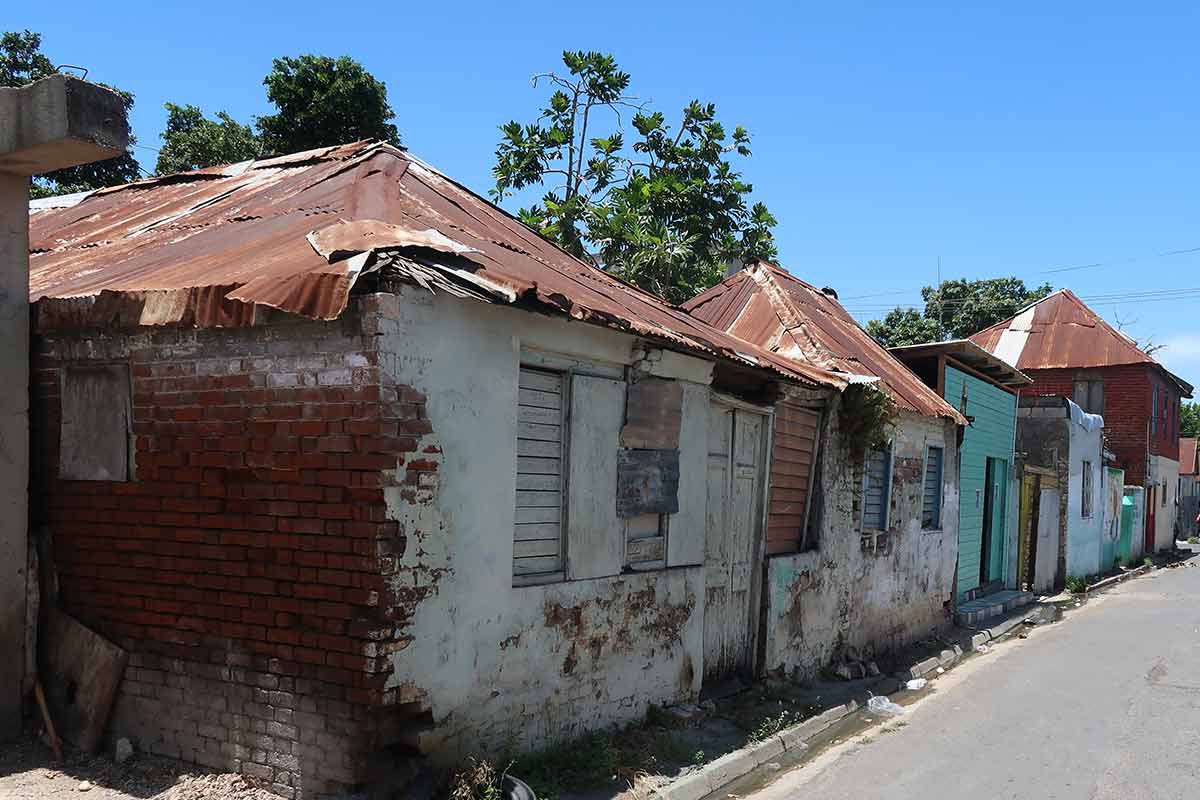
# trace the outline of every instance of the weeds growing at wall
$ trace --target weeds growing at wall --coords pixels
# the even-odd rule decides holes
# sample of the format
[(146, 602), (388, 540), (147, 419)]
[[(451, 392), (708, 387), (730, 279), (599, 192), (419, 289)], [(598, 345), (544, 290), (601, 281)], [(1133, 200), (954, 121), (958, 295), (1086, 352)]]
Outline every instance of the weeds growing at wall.
[(899, 412), (894, 401), (887, 393), (866, 384), (853, 384), (843, 392), (839, 409), (839, 431), (842, 442), (856, 462), (861, 461), (869, 450), (885, 449), (896, 424)]
[(1067, 590), (1073, 594), (1086, 594), (1088, 587), (1087, 581), (1083, 578), (1073, 576), (1066, 579), (1065, 585)]

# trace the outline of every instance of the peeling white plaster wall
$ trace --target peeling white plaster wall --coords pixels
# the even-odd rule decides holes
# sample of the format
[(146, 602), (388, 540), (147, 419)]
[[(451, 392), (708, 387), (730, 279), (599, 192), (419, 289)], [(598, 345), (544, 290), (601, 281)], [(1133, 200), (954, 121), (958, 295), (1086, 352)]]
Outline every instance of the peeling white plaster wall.
[[(817, 550), (798, 554), (774, 556), (768, 562), (766, 590), (768, 599), (765, 670), (811, 679), (828, 663), (849, 654), (866, 658), (907, 644), (948, 626), (950, 618), (945, 604), (952, 598), (957, 555), (959, 503), (956, 427), (952, 422), (902, 412), (894, 434), (890, 552), (875, 554), (863, 552), (855, 506), (861, 474), (838, 441), (836, 411), (830, 421), (820, 474), (825, 504)], [(937, 531), (921, 530), (922, 481), (912, 471), (923, 473), (926, 446), (945, 447), (943, 486), (943, 527)]]
[[(1155, 550), (1173, 549), (1175, 540), (1175, 524), (1178, 511), (1179, 462), (1163, 456), (1150, 455), (1148, 461), (1148, 484), (1157, 484), (1155, 516)], [(1166, 505), (1162, 505), (1164, 492), (1166, 496)]]
[[(401, 700), (423, 702), (431, 711), (437, 728), (426, 742), (443, 759), (477, 749), (496, 751), (568, 739), (595, 728), (644, 716), (648, 703), (670, 703), (696, 697), (703, 672), (704, 567), (694, 566), (537, 586), (512, 587), (517, 381), (522, 347), (621, 367), (630, 363), (634, 336), (511, 309), (404, 289), (394, 319), (380, 319), (381, 367), (393, 380), (426, 394), (427, 414), (442, 449), (440, 475), (429, 505), (412, 507), (396, 500), (393, 513), (401, 522), (410, 546), (398, 563), (400, 584), (436, 565), (450, 568), (432, 595), (419, 602), (406, 632), (412, 643), (392, 656), (395, 668), (391, 686), (400, 687)], [(683, 537), (697, 537), (703, 554), (706, 487), (708, 388), (686, 384), (681, 438), (681, 513), (671, 518), (669, 536), (676, 550)], [(711, 367), (701, 360), (670, 353), (654, 366), (659, 375), (707, 380)]]

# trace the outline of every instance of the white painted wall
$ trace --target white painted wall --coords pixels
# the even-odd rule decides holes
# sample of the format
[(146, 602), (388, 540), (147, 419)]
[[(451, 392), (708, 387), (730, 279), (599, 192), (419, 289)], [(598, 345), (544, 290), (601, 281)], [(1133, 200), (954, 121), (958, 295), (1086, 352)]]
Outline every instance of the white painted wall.
[[(1102, 425), (1090, 430), (1068, 418), (1065, 422), (1069, 429), (1069, 469), (1067, 511), (1067, 577), (1094, 575), (1100, 573), (1101, 547), (1100, 537), (1103, 531), (1103, 482)], [(1083, 467), (1085, 460), (1092, 464), (1091, 508), (1091, 517), (1083, 517)]]
[[(1160, 550), (1174, 548), (1176, 515), (1178, 510), (1179, 462), (1162, 456), (1149, 455), (1148, 464), (1148, 483), (1157, 484), (1155, 516), (1155, 549)], [(1165, 496), (1165, 506), (1163, 502)]]
[[(634, 337), (588, 325), (405, 288), (393, 319), (380, 319), (384, 374), (425, 394), (441, 462), (439, 481), (415, 504), (402, 501), (397, 488), (391, 505), (409, 541), (396, 580), (399, 589), (444, 569), (433, 594), (419, 603), (406, 627), (412, 644), (392, 656), (396, 672), (390, 682), (406, 700), (421, 699), (432, 711), (443, 758), (478, 748), (495, 751), (563, 740), (605, 725), (643, 716), (648, 703), (676, 702), (696, 696), (702, 675), (704, 576), (700, 566), (513, 588), (511, 572), (518, 367), (523, 347), (620, 367), (630, 363)], [(703, 555), (707, 451), (707, 387), (695, 382), (686, 385), (681, 443), (680, 513), (670, 519), (669, 548), (678, 560), (696, 562)], [(707, 380), (711, 367), (702, 360), (671, 354), (654, 365), (665, 376)]]
[[(863, 553), (853, 497), (860, 491), (859, 475), (833, 433), (828, 437), (820, 474), (826, 504), (817, 551), (769, 558), (766, 589), (768, 601), (765, 669), (809, 679), (832, 661), (847, 655), (865, 657), (913, 642), (949, 625), (949, 616), (944, 604), (952, 598), (957, 554), (959, 504), (955, 424), (902, 411), (894, 436), (894, 450), (890, 553)], [(945, 448), (943, 527), (939, 532), (921, 530), (921, 479), (912, 472), (923, 469), (926, 446), (939, 445)], [(836, 412), (830, 422), (830, 431), (836, 431)]]

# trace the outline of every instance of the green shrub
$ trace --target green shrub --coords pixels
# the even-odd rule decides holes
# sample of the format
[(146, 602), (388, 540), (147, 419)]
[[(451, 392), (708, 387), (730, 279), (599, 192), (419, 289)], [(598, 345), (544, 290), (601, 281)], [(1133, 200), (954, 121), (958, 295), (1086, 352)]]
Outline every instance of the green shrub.
[(1088, 587), (1087, 581), (1083, 578), (1079, 577), (1068, 577), (1065, 583), (1067, 590), (1073, 594), (1086, 594)]

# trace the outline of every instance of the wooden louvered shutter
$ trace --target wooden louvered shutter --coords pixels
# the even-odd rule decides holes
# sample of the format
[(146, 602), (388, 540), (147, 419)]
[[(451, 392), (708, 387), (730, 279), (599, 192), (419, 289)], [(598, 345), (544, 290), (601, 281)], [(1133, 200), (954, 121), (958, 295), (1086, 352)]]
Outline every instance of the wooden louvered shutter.
[(514, 529), (513, 578), (560, 575), (563, 571), (562, 520), (564, 473), (564, 447), (563, 434), (565, 427), (564, 376), (560, 373), (521, 368), (519, 379), (515, 522)]
[(866, 473), (863, 515), (863, 528), (867, 530), (886, 530), (887, 510), (889, 499), (888, 485), (890, 480), (890, 450), (875, 450), (869, 452), (866, 459)]
[(944, 450), (940, 447), (929, 447), (927, 456), (923, 486), (922, 521), (922, 528), (928, 530), (935, 530), (941, 528), (943, 467)]
[(818, 445), (819, 412), (784, 401), (776, 403), (775, 429), (771, 467), (771, 489), (767, 528), (767, 553), (772, 554), (796, 552), (803, 549)]

